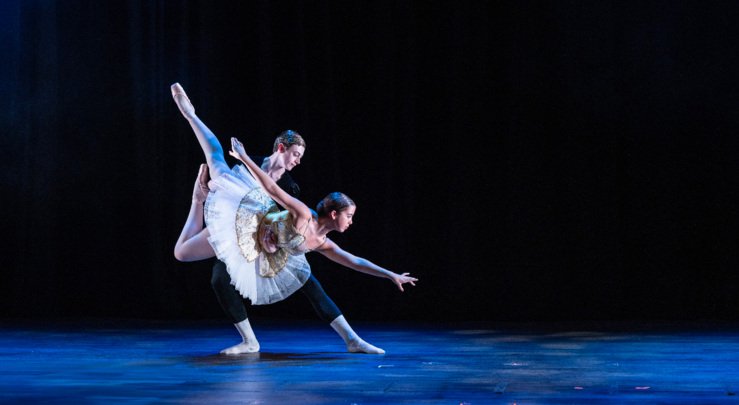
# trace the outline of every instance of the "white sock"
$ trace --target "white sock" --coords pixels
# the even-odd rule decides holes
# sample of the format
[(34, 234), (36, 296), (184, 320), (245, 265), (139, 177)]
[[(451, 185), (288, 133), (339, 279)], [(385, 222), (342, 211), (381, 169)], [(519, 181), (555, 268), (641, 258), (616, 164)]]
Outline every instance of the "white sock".
[(382, 349), (374, 346), (366, 342), (355, 333), (342, 314), (340, 316), (333, 320), (330, 325), (343, 339), (349, 352), (356, 353), (381, 354), (386, 352)]
[(242, 338), (242, 342), (238, 344), (223, 350), (219, 353), (230, 355), (246, 353), (254, 353), (259, 351), (260, 346), (250, 325), (248, 318), (234, 325)]

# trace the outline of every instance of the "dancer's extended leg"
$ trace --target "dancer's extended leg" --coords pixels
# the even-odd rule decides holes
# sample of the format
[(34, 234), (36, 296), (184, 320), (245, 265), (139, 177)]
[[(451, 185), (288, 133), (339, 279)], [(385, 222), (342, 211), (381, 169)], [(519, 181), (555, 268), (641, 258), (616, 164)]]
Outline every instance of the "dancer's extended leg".
[(315, 277), (312, 275), (300, 290), (308, 299), (321, 319), (327, 321), (331, 321), (330, 325), (342, 338), (346, 343), (348, 351), (360, 353), (383, 354), (384, 350), (376, 347), (362, 340), (353, 330), (339, 309), (323, 289), (321, 285)]
[(349, 325), (343, 315), (341, 315), (331, 322), (331, 327), (341, 336), (345, 343), (348, 351), (354, 353), (383, 354), (386, 352), (382, 349), (374, 346), (366, 342), (357, 335)]
[(214, 133), (203, 123), (195, 113), (195, 109), (182, 87), (178, 82), (171, 85), (171, 92), (174, 100), (182, 114), (189, 122), (197, 138), (206, 158), (207, 163), (210, 169), (211, 178), (216, 178), (229, 171), (229, 167), (225, 160), (223, 149)]

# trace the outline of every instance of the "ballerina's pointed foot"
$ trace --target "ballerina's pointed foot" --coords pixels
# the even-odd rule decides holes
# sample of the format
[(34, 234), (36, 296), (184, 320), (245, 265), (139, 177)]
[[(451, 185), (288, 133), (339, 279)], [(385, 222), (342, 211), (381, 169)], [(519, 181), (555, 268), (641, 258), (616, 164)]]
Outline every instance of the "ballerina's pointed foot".
[(207, 164), (201, 164), (199, 169), (198, 178), (198, 182), (199, 186), (203, 192), (207, 195), (210, 190), (209, 185), (209, 177), (208, 168)]
[(195, 111), (194, 107), (189, 99), (182, 86), (178, 83), (171, 84), (171, 90), (172, 96), (179, 109), (185, 118), (189, 119), (195, 116)]
[(259, 343), (243, 342), (236, 345), (225, 349), (220, 352), (221, 354), (230, 355), (234, 355), (250, 353), (255, 353), (259, 352), (260, 348)]
[(357, 340), (350, 342), (347, 346), (348, 351), (352, 353), (382, 354), (385, 354), (385, 351), (382, 349), (372, 345), (359, 338)]

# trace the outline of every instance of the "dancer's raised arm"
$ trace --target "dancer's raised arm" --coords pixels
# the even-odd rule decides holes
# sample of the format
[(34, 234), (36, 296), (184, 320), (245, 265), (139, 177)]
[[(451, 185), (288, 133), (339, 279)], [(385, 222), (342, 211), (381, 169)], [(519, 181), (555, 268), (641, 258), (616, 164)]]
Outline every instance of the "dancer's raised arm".
[(295, 226), (302, 228), (303, 222), (312, 218), (312, 213), (309, 207), (280, 188), (278, 184), (257, 165), (246, 153), (242, 143), (236, 138), (231, 138), (231, 143), (232, 147), (228, 154), (243, 162), (252, 175), (259, 181), (266, 192), (279, 204), (289, 211), (295, 221)]

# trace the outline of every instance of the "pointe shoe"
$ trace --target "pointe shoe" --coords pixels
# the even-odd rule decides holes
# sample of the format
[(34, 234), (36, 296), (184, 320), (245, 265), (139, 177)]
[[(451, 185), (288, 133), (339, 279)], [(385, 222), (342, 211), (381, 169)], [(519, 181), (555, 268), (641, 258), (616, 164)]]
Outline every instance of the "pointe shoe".
[(180, 111), (185, 118), (189, 119), (195, 117), (195, 111), (194, 107), (182, 87), (179, 83), (175, 83), (171, 85), (171, 93), (174, 100)]
[(198, 177), (198, 183), (200, 188), (206, 195), (210, 192), (209, 181), (209, 169), (207, 164), (201, 164), (200, 167)]
[(208, 168), (207, 164), (201, 164), (199, 170), (197, 179), (194, 187), (193, 192), (192, 201), (200, 203), (204, 203), (210, 191), (208, 184)]

